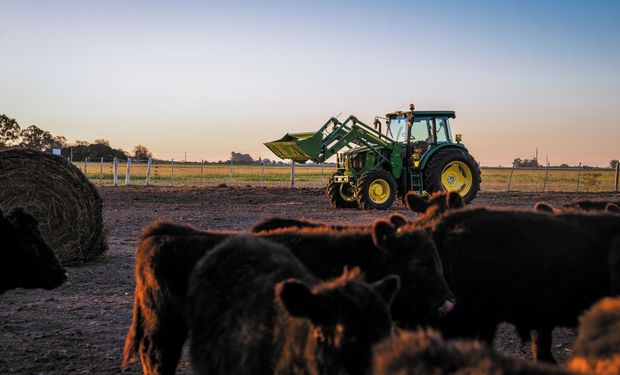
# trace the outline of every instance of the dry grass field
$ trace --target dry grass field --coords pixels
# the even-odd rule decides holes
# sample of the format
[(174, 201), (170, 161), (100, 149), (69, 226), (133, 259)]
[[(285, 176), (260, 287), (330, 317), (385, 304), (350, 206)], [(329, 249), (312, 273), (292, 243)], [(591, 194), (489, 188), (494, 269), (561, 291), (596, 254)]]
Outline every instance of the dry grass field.
[[(485, 167), (481, 169), (482, 175), (482, 191), (513, 191), (536, 192), (550, 191), (563, 192), (610, 192), (615, 190), (615, 170), (609, 169), (546, 168), (532, 169), (490, 168)], [(150, 184), (165, 186), (214, 186), (224, 183), (231, 185), (272, 186), (281, 187), (290, 186), (291, 172), (291, 165), (272, 165), (264, 167), (257, 165), (223, 165), (192, 163), (175, 163), (174, 168), (171, 163), (153, 163)], [(301, 165), (297, 164), (295, 168), (295, 185), (305, 187), (320, 187), (325, 185), (329, 177), (335, 170), (335, 165)], [(97, 184), (113, 185), (113, 163), (104, 163), (102, 169), (100, 163), (89, 163), (77, 162), (74, 164), (87, 173), (90, 179)], [(142, 185), (146, 184), (147, 166), (146, 162), (133, 162), (131, 166), (130, 185)], [(118, 183), (124, 185), (125, 181), (127, 165), (118, 163)]]

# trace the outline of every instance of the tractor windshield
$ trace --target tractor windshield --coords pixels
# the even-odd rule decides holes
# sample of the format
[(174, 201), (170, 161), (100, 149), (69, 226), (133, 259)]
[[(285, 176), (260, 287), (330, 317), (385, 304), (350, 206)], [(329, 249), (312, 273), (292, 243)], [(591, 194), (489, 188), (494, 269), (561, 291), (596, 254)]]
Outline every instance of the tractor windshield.
[(390, 119), (387, 125), (386, 134), (389, 137), (397, 141), (406, 142), (407, 130), (406, 128), (407, 124), (407, 119), (403, 117), (394, 118)]

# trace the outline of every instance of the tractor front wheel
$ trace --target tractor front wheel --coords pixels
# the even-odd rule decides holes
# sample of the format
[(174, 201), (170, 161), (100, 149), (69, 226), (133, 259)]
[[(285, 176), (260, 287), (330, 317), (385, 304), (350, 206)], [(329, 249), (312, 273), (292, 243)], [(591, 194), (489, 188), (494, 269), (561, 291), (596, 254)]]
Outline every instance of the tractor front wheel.
[(440, 149), (435, 155), (433, 155), (423, 171), (424, 188), (429, 194), (438, 191), (454, 191), (459, 193), (462, 197), (465, 203), (469, 203), (474, 199), (480, 188), (481, 179), (480, 172), (478, 165), (472, 156), (464, 150), (452, 148)]
[(356, 185), (356, 195), (358, 204), (361, 209), (378, 209), (385, 210), (392, 206), (397, 194), (397, 186), (395, 181), (390, 172), (382, 169), (376, 169), (363, 173), (360, 177)]
[(326, 188), (326, 193), (329, 200), (332, 206), (338, 208), (356, 208), (358, 205), (355, 197), (355, 193), (353, 187), (348, 183), (334, 183), (334, 176), (342, 174), (337, 172), (330, 178), (328, 184)]

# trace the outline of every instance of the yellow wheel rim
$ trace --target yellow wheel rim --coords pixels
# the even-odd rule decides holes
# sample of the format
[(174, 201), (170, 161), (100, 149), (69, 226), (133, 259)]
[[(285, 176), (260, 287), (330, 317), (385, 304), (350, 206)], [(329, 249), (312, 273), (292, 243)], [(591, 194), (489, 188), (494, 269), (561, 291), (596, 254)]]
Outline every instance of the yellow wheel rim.
[(342, 183), (339, 188), (339, 192), (342, 199), (347, 202), (353, 202), (356, 200), (355, 195), (352, 190), (352, 188), (350, 184)]
[(389, 183), (383, 179), (377, 179), (372, 181), (369, 187), (369, 191), (368, 193), (369, 197), (373, 203), (377, 204), (381, 204), (386, 202), (389, 198), (391, 192)]
[(471, 189), (473, 181), (471, 170), (465, 163), (458, 161), (454, 161), (447, 164), (447, 165), (443, 170), (441, 177), (443, 188), (447, 191), (457, 191), (461, 196), (465, 196)]

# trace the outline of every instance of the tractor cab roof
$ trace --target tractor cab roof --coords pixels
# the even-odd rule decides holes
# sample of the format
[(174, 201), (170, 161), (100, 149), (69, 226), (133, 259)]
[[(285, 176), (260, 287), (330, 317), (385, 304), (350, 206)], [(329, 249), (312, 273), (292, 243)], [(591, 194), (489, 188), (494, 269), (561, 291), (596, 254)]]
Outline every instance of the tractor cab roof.
[(386, 118), (391, 119), (389, 118), (402, 117), (406, 117), (413, 113), (414, 117), (444, 117), (455, 118), (455, 111), (408, 111), (404, 112), (402, 111), (386, 114)]

